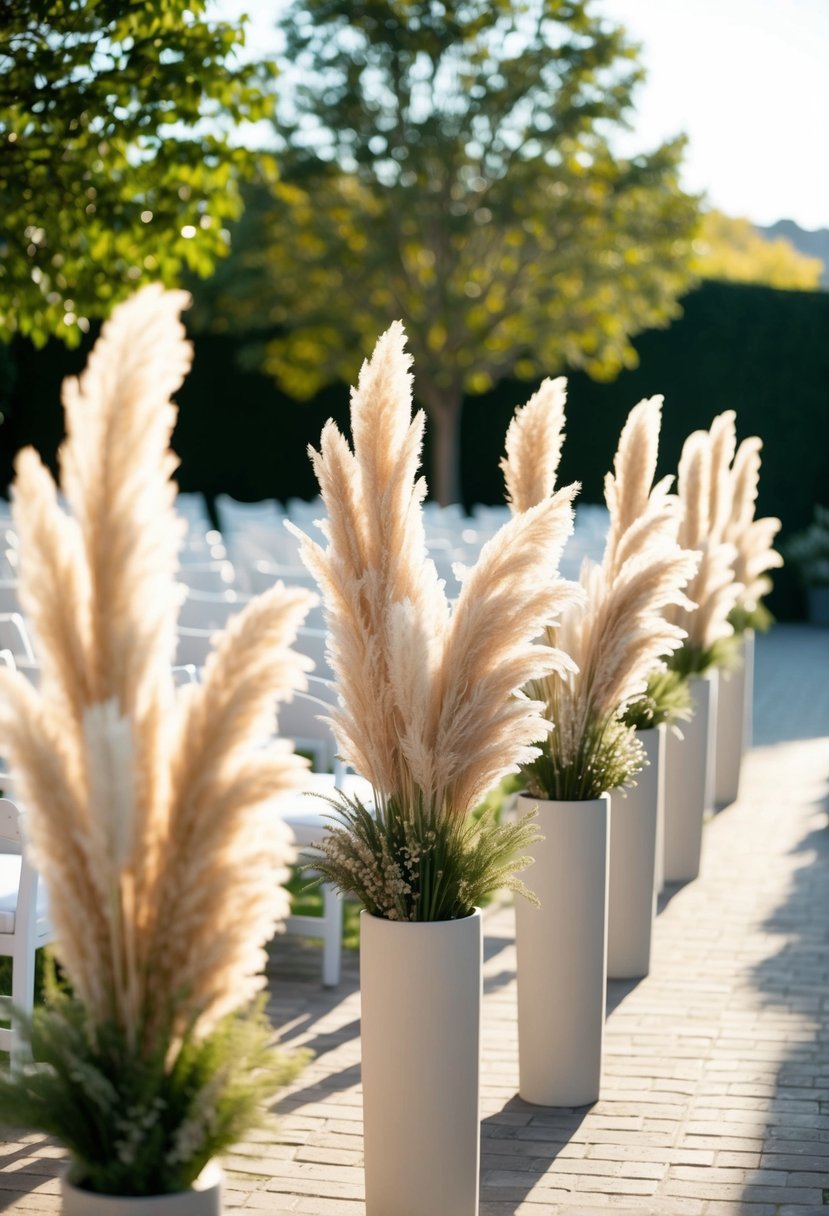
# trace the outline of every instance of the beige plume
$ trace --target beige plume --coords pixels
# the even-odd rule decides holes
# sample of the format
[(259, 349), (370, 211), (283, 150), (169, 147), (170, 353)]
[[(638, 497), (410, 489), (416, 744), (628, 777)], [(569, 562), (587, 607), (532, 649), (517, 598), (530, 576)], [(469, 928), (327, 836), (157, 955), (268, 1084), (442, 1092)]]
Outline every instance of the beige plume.
[(564, 436), (566, 389), (566, 377), (545, 379), (538, 390), (523, 407), (516, 410), (507, 432), (505, 444), (506, 455), (499, 464), (504, 474), (507, 500), (513, 512), (519, 514), (553, 495)]
[[(572, 528), (572, 488), (544, 500), (509, 523), (484, 546), (477, 563), (467, 574), (453, 611), (426, 548), (422, 509), (425, 485), (418, 475), (424, 416), (412, 413), (412, 383), (402, 324), (394, 323), (378, 341), (371, 359), (364, 364), (350, 402), (353, 449), (330, 421), (312, 458), (327, 513), (323, 545), (300, 533), (303, 559), (322, 589), (330, 634), (330, 659), (337, 679), (340, 707), (331, 715), (341, 754), (371, 781), (381, 813), (393, 802), (410, 812), (421, 805), (430, 813), (463, 817), (489, 788), (536, 750), (534, 745), (547, 728), (537, 705), (519, 694), (523, 684), (566, 666), (565, 656), (535, 641), (568, 600), (568, 593), (549, 594), (561, 549)], [(538, 395), (545, 410), (563, 403), (563, 384), (551, 381)], [(546, 453), (552, 458), (558, 450), (552, 437)]]
[[(27, 810), (27, 832), (35, 861), (49, 890), (59, 957), (95, 1024), (115, 1017), (130, 1044), (151, 1053), (190, 1023), (204, 1033), (224, 1011), (243, 1003), (261, 981), (262, 947), (288, 905), (279, 884), (291, 853), (282, 831), (263, 807), (270, 794), (297, 784), (302, 764), (279, 742), (268, 745), (276, 699), (303, 685), (305, 663), (289, 647), (313, 597), (281, 587), (255, 601), (229, 626), (206, 670), (205, 685), (176, 691), (171, 672), (180, 589), (175, 577), (182, 526), (175, 512), (174, 456), (168, 445), (177, 414), (170, 400), (190, 366), (191, 350), (178, 315), (189, 297), (149, 286), (113, 310), (81, 376), (64, 383), (67, 436), (59, 455), (68, 514), (60, 508), (53, 479), (32, 450), (20, 453), (14, 490), (14, 520), (20, 536), (20, 595), (33, 629), (42, 674), (38, 692), (19, 673), (0, 670), (0, 726), (4, 749)], [(217, 933), (216, 911), (221, 906), (227, 927)]]

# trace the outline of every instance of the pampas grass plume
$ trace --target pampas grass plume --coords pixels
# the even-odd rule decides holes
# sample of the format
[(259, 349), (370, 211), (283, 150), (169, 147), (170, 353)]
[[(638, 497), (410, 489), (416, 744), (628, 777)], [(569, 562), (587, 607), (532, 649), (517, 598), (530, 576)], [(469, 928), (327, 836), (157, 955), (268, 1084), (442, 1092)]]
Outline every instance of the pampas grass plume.
[[(380, 337), (351, 394), (351, 447), (331, 421), (323, 429), (319, 450), (310, 453), (327, 511), (323, 546), (297, 530), (303, 559), (322, 588), (329, 630), (330, 658), (341, 702), (331, 717), (342, 756), (371, 781), (380, 817), (392, 806), (462, 819), (485, 792), (537, 750), (537, 741), (548, 729), (539, 706), (519, 693), (524, 684), (568, 667), (567, 657), (535, 640), (554, 619), (569, 596), (548, 593), (561, 551), (572, 528), (572, 486), (505, 525), (484, 547), (475, 566), (466, 574), (457, 603), (452, 609), (427, 551), (422, 512), (425, 484), (418, 474), (424, 422), (423, 413), (412, 414), (412, 380), (403, 327), (397, 321)], [(553, 406), (563, 398), (561, 382), (547, 382), (538, 395)]]
[(21, 554), (19, 594), (34, 634), (42, 674), (37, 692), (16, 672), (0, 668), (0, 727), (14, 779), (27, 810), (27, 833), (34, 860), (49, 890), (57, 953), (94, 1025), (115, 1019), (130, 1046), (151, 1054), (189, 1028), (205, 1034), (222, 1014), (245, 1003), (262, 981), (263, 945), (288, 909), (280, 884), (292, 854), (286, 831), (265, 808), (270, 796), (299, 785), (303, 764), (282, 743), (266, 743), (274, 728), (275, 702), (304, 684), (306, 663), (290, 647), (313, 596), (279, 586), (250, 604), (228, 627), (207, 667), (203, 684), (176, 690), (171, 671), (181, 590), (175, 575), (183, 525), (176, 515), (170, 438), (176, 415), (170, 400), (190, 365), (191, 353), (179, 316), (189, 297), (149, 286), (113, 310), (81, 376), (64, 383), (67, 436), (58, 456), (68, 513), (59, 506), (55, 483), (35, 453), (27, 449), (17, 457), (13, 507)]

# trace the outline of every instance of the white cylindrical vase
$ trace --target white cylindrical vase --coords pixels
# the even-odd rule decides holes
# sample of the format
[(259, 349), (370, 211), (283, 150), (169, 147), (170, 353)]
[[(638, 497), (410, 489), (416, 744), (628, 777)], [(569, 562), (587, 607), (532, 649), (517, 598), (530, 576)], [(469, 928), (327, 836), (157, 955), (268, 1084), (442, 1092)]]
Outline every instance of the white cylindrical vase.
[(222, 1197), (224, 1173), (216, 1162), (209, 1162), (190, 1190), (185, 1192), (137, 1197), (94, 1194), (71, 1181), (72, 1169), (61, 1177), (62, 1216), (220, 1216), (223, 1210)]
[(666, 883), (691, 881), (699, 875), (704, 816), (712, 798), (715, 742), (712, 736), (716, 721), (716, 671), (688, 680), (693, 706), (693, 718), (681, 723), (681, 738), (675, 732), (667, 732), (665, 752), (665, 793), (664, 878)]
[(518, 807), (519, 816), (537, 806), (537, 825), (543, 839), (533, 846), (534, 865), (526, 872), (526, 883), (541, 901), (540, 909), (522, 898), (516, 899), (516, 935), (520, 1098), (530, 1103), (547, 1106), (579, 1106), (594, 1103), (599, 1098), (606, 996), (607, 899), (610, 823), (610, 799), (606, 794), (597, 799), (582, 801), (546, 801), (521, 796)]
[(654, 890), (657, 897), (663, 891), (665, 883), (664, 866), (665, 799), (665, 774), (666, 766), (665, 757), (667, 745), (667, 736), (671, 728), (667, 724), (662, 724), (656, 729), (662, 732), (662, 737), (659, 748), (659, 762), (657, 770), (657, 813), (655, 839), (654, 878)]
[(387, 921), (363, 911), (360, 920), (361, 1034), (366, 1216), (478, 1216), (480, 1149), (479, 1079), (482, 987), (482, 921), (479, 909), (470, 916), (460, 920), (412, 923)]
[(745, 735), (745, 697), (746, 691), (744, 657), (744, 646), (741, 639), (739, 646), (739, 666), (732, 670), (719, 671), (717, 703), (715, 761), (714, 803), (718, 807), (724, 807), (736, 801), (738, 796)]
[(743, 634), (744, 682), (744, 728), (743, 745), (745, 751), (749, 750), (753, 745), (753, 714), (755, 659), (755, 644), (756, 638), (754, 629), (749, 629)]
[(659, 790), (666, 728), (663, 726), (635, 732), (645, 751), (646, 765), (636, 776), (636, 784), (624, 791), (611, 791), (612, 825), (609, 871), (607, 972), (609, 979), (642, 978), (649, 973), (652, 930), (655, 913), (655, 871)]

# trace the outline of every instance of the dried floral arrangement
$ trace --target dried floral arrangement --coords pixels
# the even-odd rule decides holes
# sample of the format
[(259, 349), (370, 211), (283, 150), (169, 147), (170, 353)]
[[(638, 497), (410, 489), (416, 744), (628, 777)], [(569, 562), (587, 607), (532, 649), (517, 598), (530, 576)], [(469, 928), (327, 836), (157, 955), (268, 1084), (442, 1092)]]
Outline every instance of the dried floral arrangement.
[[(653, 541), (677, 545), (680, 516), (680, 501), (670, 492), (674, 479), (672, 475), (655, 482), (664, 398), (658, 395), (640, 401), (630, 412), (621, 433), (614, 461), (614, 471), (605, 476), (605, 500), (609, 514), (609, 529), (602, 566), (613, 576), (636, 549)], [(637, 730), (651, 729), (663, 723), (674, 726), (692, 715), (692, 702), (687, 680), (660, 660), (646, 675), (644, 692), (626, 703), (622, 713), (623, 722)]]
[(283, 884), (293, 854), (289, 836), (265, 800), (300, 784), (305, 763), (273, 735), (276, 702), (304, 685), (307, 662), (290, 648), (313, 597), (301, 590), (275, 586), (231, 621), (206, 664), (203, 683), (175, 689), (171, 672), (181, 588), (175, 577), (183, 525), (175, 513), (174, 456), (168, 445), (177, 413), (170, 400), (190, 366), (191, 349), (178, 316), (189, 297), (150, 286), (119, 307), (104, 327), (83, 374), (62, 386), (68, 436), (60, 451), (61, 484), (69, 512), (59, 506), (54, 480), (31, 448), (19, 454), (12, 497), (21, 553), (19, 594), (35, 636), (41, 671), (38, 691), (16, 672), (0, 669), (0, 730), (26, 816), (27, 843), (48, 890), (58, 958), (72, 990), (36, 1012), (30, 1031), (36, 1062), (0, 1080), (0, 1119), (54, 1133), (70, 1151), (76, 1183), (92, 1191), (125, 1196), (186, 1190), (210, 1159), (263, 1118), (263, 1104), (298, 1066), (271, 1048), (272, 1032), (255, 994), (263, 985), (264, 945), (289, 909)]
[(454, 919), (468, 915), (486, 894), (499, 887), (525, 890), (514, 873), (529, 862), (519, 854), (537, 838), (532, 821), (497, 824), (491, 816), (473, 817), (470, 812), (504, 776), (533, 759), (548, 728), (541, 705), (520, 691), (533, 678), (554, 681), (572, 665), (560, 650), (535, 641), (572, 598), (572, 586), (556, 579), (558, 558), (572, 527), (572, 486), (508, 522), (483, 548), (475, 566), (465, 573), (459, 598), (452, 608), (426, 548), (422, 509), (426, 486), (418, 471), (424, 424), (422, 411), (412, 416), (412, 380), (402, 325), (395, 323), (379, 340), (350, 397), (353, 450), (331, 420), (324, 427), (319, 450), (310, 452), (326, 511), (325, 548), (300, 532), (303, 559), (322, 589), (330, 634), (330, 658), (341, 703), (331, 720), (343, 758), (372, 783), (375, 810), (344, 799), (336, 806), (317, 870), (344, 891), (355, 894), (371, 914), (391, 920), (418, 921)]
[(729, 616), (729, 622), (738, 636), (750, 629), (766, 632), (774, 620), (762, 600), (773, 587), (767, 572), (783, 565), (783, 557), (773, 548), (773, 542), (781, 527), (781, 521), (775, 517), (755, 518), (761, 460), (762, 440), (754, 435), (743, 440), (737, 448), (729, 473), (730, 509), (724, 530), (724, 539), (735, 548), (734, 577), (740, 589), (736, 603)]
[[(692, 608), (682, 591), (696, 568), (697, 556), (676, 544), (677, 505), (669, 494), (670, 480), (653, 484), (659, 429), (661, 400), (655, 398), (636, 407), (622, 432), (612, 474), (608, 475), (605, 488), (610, 517), (608, 538), (602, 564), (584, 561), (579, 579), (583, 595), (564, 606), (559, 623), (546, 629), (547, 643), (568, 653), (576, 666), (554, 681), (546, 678), (528, 683), (528, 694), (543, 701), (554, 728), (542, 745), (541, 754), (524, 766), (530, 795), (545, 799), (587, 800), (629, 783), (643, 764), (642, 748), (635, 736), (635, 726), (624, 720), (625, 707), (645, 692), (649, 674), (683, 642), (684, 631), (666, 621), (665, 610), (674, 604)], [(506, 437), (506, 455), (502, 463), (508, 500), (516, 518), (552, 493), (563, 439), (566, 380), (547, 380), (527, 404), (516, 411)]]
[(725, 534), (732, 508), (731, 463), (735, 455), (736, 438), (733, 411), (726, 411), (714, 419), (710, 429), (693, 432), (685, 439), (678, 467), (677, 490), (682, 509), (678, 538), (680, 544), (701, 554), (698, 571), (687, 588), (688, 597), (697, 606), (692, 610), (682, 607), (671, 608), (670, 619), (688, 634), (682, 647), (672, 655), (669, 665), (685, 676), (698, 675), (713, 667), (734, 665), (735, 660), (734, 629), (728, 620), (744, 588), (735, 578), (737, 550), (734, 544), (725, 540)]

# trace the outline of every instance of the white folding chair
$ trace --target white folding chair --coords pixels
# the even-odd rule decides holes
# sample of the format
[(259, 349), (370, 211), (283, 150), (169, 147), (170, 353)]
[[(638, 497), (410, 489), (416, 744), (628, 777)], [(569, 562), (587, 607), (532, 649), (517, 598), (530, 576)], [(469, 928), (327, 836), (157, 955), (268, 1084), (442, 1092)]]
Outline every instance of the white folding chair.
[(217, 593), (235, 585), (235, 571), (231, 562), (227, 560), (219, 561), (193, 562), (185, 562), (180, 565), (178, 577), (180, 582), (185, 584), (189, 589)]
[(211, 648), (213, 636), (218, 631), (214, 629), (200, 629), (177, 626), (177, 644), (175, 662), (176, 667), (193, 666), (200, 669), (204, 667)]
[(0, 580), (0, 613), (15, 614), (19, 614), (21, 610), (18, 597), (17, 584), (17, 579), (13, 577), (5, 577)]
[[(340, 790), (370, 806), (372, 802), (372, 789), (366, 780), (348, 771), (345, 765), (336, 755), (336, 743), (330, 727), (322, 718), (333, 707), (334, 695), (330, 681), (310, 676), (308, 693), (295, 692), (292, 701), (279, 705), (279, 736), (292, 739), (297, 750), (309, 753), (319, 771), (308, 772), (303, 791), (281, 795), (274, 800), (273, 809), (291, 830), (295, 846), (300, 853), (312, 858), (323, 840), (333, 808), (328, 800)], [(341, 969), (343, 900), (340, 892), (331, 884), (322, 881), (323, 916), (291, 915), (285, 922), (285, 932), (308, 936), (322, 937), (323, 942), (322, 982), (325, 987), (335, 987), (339, 982)]]
[(49, 918), (46, 892), (26, 854), (23, 841), (23, 814), (15, 803), (6, 798), (0, 798), (0, 954), (12, 959), (12, 1006), (11, 1029), (0, 1028), (0, 1049), (10, 1052), (12, 1069), (17, 1070), (24, 1062), (27, 1053), (17, 1025), (17, 1010), (31, 1017), (34, 998), (35, 950), (53, 940), (53, 931)]
[(5, 612), (0, 614), (0, 649), (5, 649), (11, 651), (16, 663), (22, 663), (30, 667), (36, 664), (36, 659), (23, 616), (18, 612)]
[(224, 628), (229, 618), (243, 609), (250, 597), (232, 589), (217, 592), (201, 591), (189, 589), (180, 609), (178, 620), (179, 627), (196, 629), (219, 630)]

